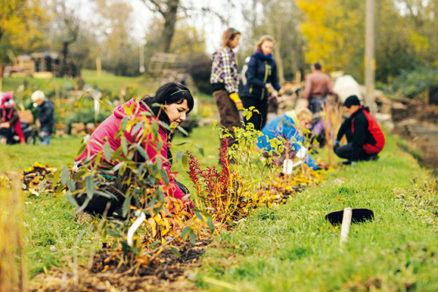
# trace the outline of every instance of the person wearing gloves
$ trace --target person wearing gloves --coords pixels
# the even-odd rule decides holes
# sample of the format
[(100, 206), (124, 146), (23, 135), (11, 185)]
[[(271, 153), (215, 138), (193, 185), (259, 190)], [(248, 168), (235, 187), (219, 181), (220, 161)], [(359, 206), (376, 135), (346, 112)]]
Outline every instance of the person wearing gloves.
[[(299, 153), (303, 153), (304, 161), (306, 165), (314, 170), (320, 169), (317, 164), (307, 152), (303, 145), (305, 139), (302, 132), (310, 127), (312, 120), (312, 113), (307, 108), (303, 108), (297, 112), (293, 111), (289, 111), (282, 115), (274, 119), (266, 125), (262, 130), (262, 136), (258, 137), (257, 147), (266, 153), (271, 153), (275, 150), (271, 141), (273, 139), (284, 139), (288, 144), (292, 146), (291, 150), (296, 154)], [(279, 157), (274, 160), (276, 164), (282, 163), (285, 159), (289, 159), (289, 153), (284, 152), (282, 153), (277, 153)]]
[(40, 145), (50, 145), (50, 136), (53, 129), (55, 123), (54, 112), (54, 105), (51, 101), (46, 99), (44, 94), (41, 90), (37, 90), (32, 94), (31, 98), (32, 100), (38, 108), (37, 119), (37, 127), (39, 127), (38, 135), (40, 139)]
[(17, 109), (15, 107), (15, 103), (13, 99), (13, 95), (12, 92), (4, 92), (1, 98), (0, 107), (0, 135), (6, 137), (6, 141), (4, 142), (10, 143), (15, 132), (19, 138), (20, 144), (24, 144), (25, 140), (23, 132), (21, 126), (21, 124)]
[[(75, 164), (78, 169), (90, 161), (94, 163), (98, 154), (104, 152), (103, 146), (107, 141), (112, 150), (115, 151), (122, 146), (121, 139), (117, 134), (122, 126), (122, 122), (125, 117), (132, 120), (137, 119), (142, 122), (141, 118), (147, 116), (149, 121), (157, 121), (159, 125), (157, 135), (153, 134), (152, 130), (144, 136), (142, 130), (136, 132), (135, 127), (126, 128), (123, 134), (128, 144), (141, 143), (147, 155), (154, 164), (158, 156), (161, 162), (161, 167), (169, 177), (169, 183), (167, 189), (167, 195), (184, 201), (184, 204), (192, 209), (193, 205), (189, 199), (185, 199), (187, 190), (183, 185), (177, 183), (171, 170), (170, 145), (170, 129), (174, 128), (186, 119), (188, 113), (193, 109), (194, 103), (193, 97), (187, 87), (177, 82), (169, 82), (160, 87), (152, 98), (148, 96), (138, 100), (132, 99), (116, 108), (111, 116), (102, 122), (91, 135), (85, 148), (81, 154), (75, 158)], [(105, 210), (107, 203), (111, 203), (108, 214), (118, 213), (124, 201), (124, 197), (121, 195), (119, 191), (114, 193), (117, 199), (111, 199), (101, 196), (94, 196), (84, 210), (91, 213), (103, 214)], [(97, 166), (103, 169), (108, 169), (108, 162), (111, 167), (116, 166), (117, 161), (105, 161)], [(85, 201), (86, 193), (76, 199), (80, 205)], [(145, 160), (140, 154), (133, 160), (140, 162)], [(163, 123), (169, 125), (170, 127), (163, 126)], [(118, 175), (116, 172), (111, 178)], [(145, 129), (151, 129), (146, 126)], [(127, 112), (128, 108), (132, 109)], [(127, 113), (132, 111), (132, 114)]]
[[(348, 160), (343, 164), (350, 164), (353, 162), (363, 160), (374, 160), (378, 158), (377, 154), (383, 149), (385, 142), (384, 134), (373, 116), (371, 115), (366, 107), (361, 106), (359, 98), (354, 94), (346, 99), (343, 105), (344, 109), (349, 115), (349, 116), (342, 124), (338, 132), (334, 148), (335, 155)], [(340, 146), (340, 141), (345, 134), (348, 141), (346, 145)]]
[(241, 127), (241, 120), (239, 111), (244, 109), (238, 94), (238, 83), (239, 79), (237, 67), (237, 61), (235, 53), (233, 51), (239, 44), (240, 36), (240, 32), (233, 28), (229, 28), (223, 33), (222, 40), (222, 46), (218, 51), (213, 54), (213, 60), (210, 79), (214, 98), (218, 108), (220, 117), (220, 123), (223, 128), (227, 129), (232, 136), (227, 138), (226, 141), (227, 145), (230, 146), (235, 143), (233, 135), (233, 127)]
[(267, 121), (269, 89), (272, 86), (274, 90), (272, 94), (273, 96), (277, 96), (281, 87), (278, 81), (276, 64), (272, 54), (274, 46), (274, 40), (269, 34), (261, 37), (256, 46), (255, 52), (251, 57), (247, 65), (247, 69), (245, 74), (246, 78), (246, 83), (239, 94), (242, 98), (243, 106), (247, 109), (253, 107), (258, 111), (252, 113), (252, 115), (245, 123), (253, 123), (255, 130), (261, 130)]

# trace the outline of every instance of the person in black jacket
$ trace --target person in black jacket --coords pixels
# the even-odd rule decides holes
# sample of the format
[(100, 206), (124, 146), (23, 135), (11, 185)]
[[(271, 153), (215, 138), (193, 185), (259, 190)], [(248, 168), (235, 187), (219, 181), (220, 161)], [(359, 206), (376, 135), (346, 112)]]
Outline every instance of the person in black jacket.
[(259, 112), (253, 112), (251, 117), (245, 123), (252, 123), (257, 130), (261, 130), (266, 123), (267, 119), (268, 105), (268, 98), (269, 94), (268, 90), (271, 85), (274, 88), (273, 95), (276, 96), (281, 87), (278, 81), (277, 74), (277, 69), (275, 61), (272, 56), (272, 53), (274, 45), (274, 39), (270, 36), (266, 35), (259, 40), (257, 44), (255, 53), (251, 57), (247, 65), (247, 69), (245, 74), (246, 82), (243, 86), (242, 92), (238, 92), (242, 100), (243, 106), (247, 109), (253, 107)]
[(40, 140), (40, 145), (50, 145), (50, 135), (53, 129), (55, 123), (54, 114), (54, 105), (51, 101), (46, 99), (44, 94), (41, 90), (37, 90), (32, 94), (31, 98), (34, 103), (38, 106), (37, 123), (37, 127), (39, 127), (39, 133), (38, 133)]
[[(341, 158), (345, 158), (349, 160), (344, 164), (349, 164), (353, 161), (366, 160), (374, 160), (378, 158), (377, 154), (383, 149), (385, 142), (384, 134), (374, 118), (370, 113), (368, 109), (360, 105), (360, 100), (355, 94), (346, 99), (343, 106), (349, 116), (342, 124), (338, 132), (334, 148), (334, 152)], [(345, 134), (347, 139), (347, 144), (342, 146), (339, 145), (339, 141)]]

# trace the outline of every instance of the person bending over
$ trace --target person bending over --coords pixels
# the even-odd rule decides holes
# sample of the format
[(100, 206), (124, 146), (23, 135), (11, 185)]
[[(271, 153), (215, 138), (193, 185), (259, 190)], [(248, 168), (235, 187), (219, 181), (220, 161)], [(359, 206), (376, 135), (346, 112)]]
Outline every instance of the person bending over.
[[(282, 163), (290, 154), (294, 155), (302, 148), (305, 140), (303, 133), (304, 129), (308, 129), (310, 127), (312, 120), (312, 114), (309, 109), (303, 108), (297, 112), (293, 111), (289, 111), (282, 115), (274, 119), (266, 125), (262, 130), (262, 136), (258, 137), (257, 146), (268, 155), (275, 150), (271, 143), (271, 139), (284, 139), (292, 146), (290, 150), (294, 153), (285, 153), (288, 151), (284, 151), (281, 153), (277, 153), (272, 156), (278, 156), (273, 160), (277, 164)], [(310, 168), (317, 170), (319, 167), (309, 154), (306, 153), (304, 161)]]
[[(75, 163), (78, 167), (89, 162), (95, 160), (99, 153), (103, 153), (104, 143), (108, 142), (112, 150), (116, 151), (121, 145), (121, 139), (117, 134), (121, 127), (124, 117), (142, 122), (142, 117), (146, 117), (152, 123), (153, 120), (158, 122), (158, 135), (154, 135), (153, 131), (153, 127), (145, 127), (142, 131), (135, 127), (127, 127), (123, 134), (128, 144), (132, 144), (141, 142), (143, 149), (154, 164), (158, 156), (161, 160), (161, 168), (165, 171), (169, 178), (169, 186), (167, 194), (178, 199), (184, 200), (186, 188), (177, 183), (171, 171), (169, 152), (170, 144), (170, 132), (169, 127), (165, 127), (162, 123), (170, 125), (170, 129), (175, 127), (185, 120), (188, 113), (193, 109), (194, 101), (192, 96), (188, 88), (181, 84), (176, 82), (171, 82), (165, 84), (159, 88), (154, 97), (146, 97), (139, 100), (132, 99), (116, 108), (111, 116), (101, 123), (92, 134), (84, 150), (79, 156), (75, 158)], [(109, 216), (114, 212), (119, 210), (124, 201), (119, 191), (113, 192), (117, 199), (111, 199), (101, 196), (94, 196), (85, 209), (85, 211), (92, 213), (103, 214), (106, 208), (107, 202), (111, 203), (108, 213)], [(82, 204), (87, 194), (77, 197), (78, 204)], [(134, 160), (140, 162), (145, 161), (141, 155), (136, 155)], [(115, 166), (118, 162), (110, 161), (105, 161), (105, 165)], [(183, 202), (190, 207), (194, 207), (188, 199)], [(133, 114), (128, 114), (126, 110), (130, 108)], [(102, 165), (103, 170), (108, 170), (107, 166)], [(151, 131), (144, 135), (143, 131)], [(116, 172), (113, 176), (117, 176)]]

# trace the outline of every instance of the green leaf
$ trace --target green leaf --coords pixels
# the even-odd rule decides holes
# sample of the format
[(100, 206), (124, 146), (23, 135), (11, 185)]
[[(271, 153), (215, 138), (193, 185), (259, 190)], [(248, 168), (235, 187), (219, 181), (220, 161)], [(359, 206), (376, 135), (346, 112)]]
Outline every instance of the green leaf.
[(108, 229), (108, 234), (114, 237), (123, 238), (123, 236), (117, 232), (111, 229)]
[(120, 128), (123, 133), (126, 129), (126, 128), (128, 121), (128, 116), (124, 116), (122, 120)]
[(121, 144), (123, 151), (124, 155), (127, 155), (128, 151), (127, 141), (125, 137), (123, 136), (121, 139)]
[(182, 163), (183, 167), (184, 167), (186, 168), (188, 164), (188, 156), (185, 152), (182, 157)]
[(170, 251), (171, 249), (171, 251), (175, 256), (180, 257), (180, 252), (178, 248), (174, 246), (171, 246)]
[(195, 245), (197, 239), (195, 234), (193, 230), (194, 229), (190, 229), (190, 241), (192, 245)]
[(186, 226), (186, 228), (185, 226), (181, 233), (181, 238), (184, 239), (185, 239), (185, 238), (189, 232), (190, 231), (192, 230), (190, 226)]
[(205, 156), (204, 150), (203, 147), (202, 147), (197, 144), (195, 144), (195, 147), (197, 147), (199, 151), (202, 156)]
[(77, 202), (73, 196), (72, 196), (70, 192), (67, 192), (66, 195), (67, 200), (76, 208), (80, 207), (79, 206)]
[(178, 162), (183, 156), (184, 152), (183, 151), (179, 151), (179, 153), (178, 151), (175, 158), (175, 162)]
[(111, 161), (111, 158), (113, 151), (110, 146), (108, 142), (107, 141), (104, 145), (103, 150), (105, 159), (108, 161)]
[(175, 146), (181, 146), (190, 142), (187, 141), (183, 141), (173, 144)]
[(76, 188), (76, 184), (74, 180), (73, 179), (69, 179), (67, 183), (67, 184), (69, 191), (74, 192), (75, 192)]
[(92, 175), (85, 177), (86, 190), (87, 196), (90, 200), (93, 196), (95, 188), (94, 181), (94, 177)]
[(160, 169), (161, 176), (163, 179), (166, 185), (170, 184), (169, 183), (169, 179), (168, 176), (164, 170), (165, 169)]
[(131, 203), (131, 196), (127, 196), (124, 201), (123, 203), (122, 210), (122, 216), (125, 217), (127, 216)]
[(204, 217), (199, 213), (200, 212), (195, 210), (194, 213), (196, 216), (204, 222), (205, 222)]
[(215, 227), (213, 222), (212, 217), (208, 217), (207, 224), (210, 230), (210, 232), (214, 232)]
[(79, 213), (85, 209), (88, 205), (91, 199), (90, 197), (87, 197), (82, 205), (77, 209), (76, 210), (75, 212), (76, 214)]
[(152, 249), (158, 246), (160, 242), (161, 241), (156, 240), (158, 241), (154, 241), (150, 246), (151, 249), (152, 247)]
[(180, 126), (177, 127), (177, 128), (183, 135), (188, 136), (190, 135), (186, 132), (188, 131), (186, 131)]
[(66, 185), (69, 178), (69, 169), (65, 167), (64, 166), (61, 172), (61, 184), (65, 186)]
[(146, 152), (143, 147), (140, 146), (142, 145), (137, 144), (135, 145), (137, 150), (140, 154), (145, 160), (149, 160), (149, 158)]

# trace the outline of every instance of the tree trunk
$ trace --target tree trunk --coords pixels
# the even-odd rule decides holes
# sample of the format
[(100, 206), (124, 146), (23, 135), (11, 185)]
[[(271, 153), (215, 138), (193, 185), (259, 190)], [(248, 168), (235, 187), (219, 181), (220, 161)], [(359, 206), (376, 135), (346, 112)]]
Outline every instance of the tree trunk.
[(164, 52), (169, 52), (170, 50), (171, 45), (173, 37), (175, 31), (175, 27), (177, 19), (177, 14), (180, 0), (168, 0), (167, 5), (168, 9), (167, 10), (163, 15), (165, 21), (163, 30), (162, 39), (162, 47)]
[(0, 93), (2, 90), (3, 82), (4, 68), (4, 64), (0, 64)]

